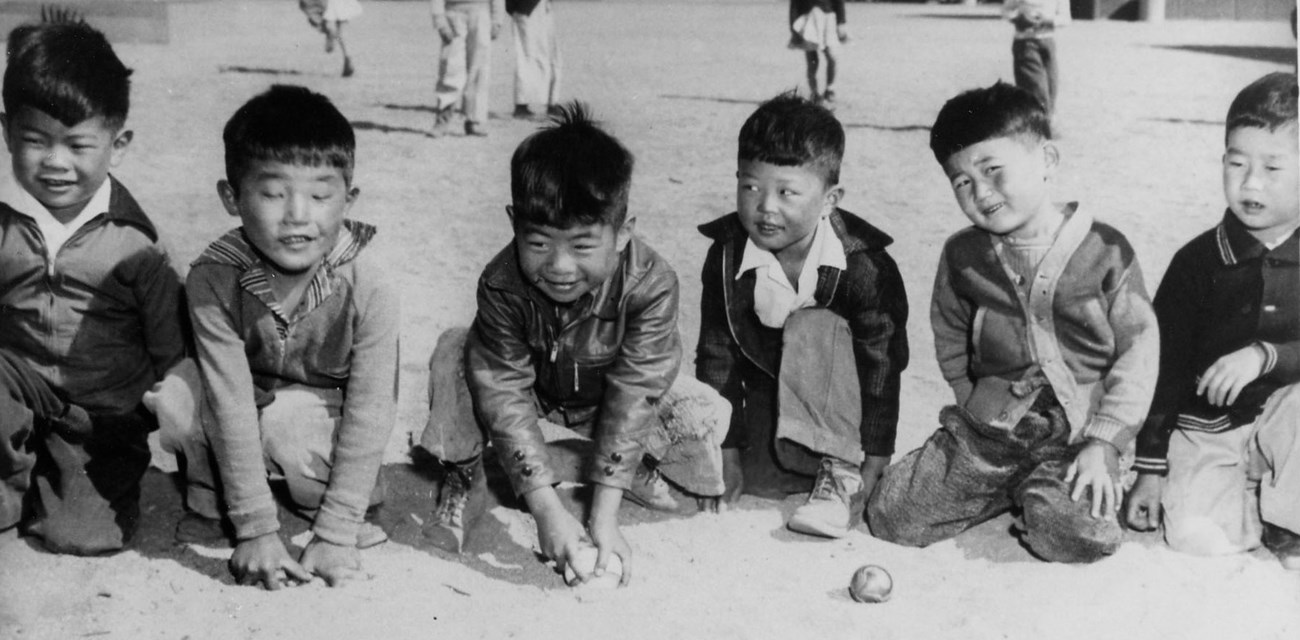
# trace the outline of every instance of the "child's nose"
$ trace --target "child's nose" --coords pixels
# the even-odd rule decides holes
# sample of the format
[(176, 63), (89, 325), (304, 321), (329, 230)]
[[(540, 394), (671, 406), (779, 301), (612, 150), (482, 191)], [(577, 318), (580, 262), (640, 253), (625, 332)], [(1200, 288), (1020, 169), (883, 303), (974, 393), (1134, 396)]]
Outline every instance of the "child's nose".
[(41, 158), (41, 165), (47, 167), (62, 167), (66, 166), (67, 155), (60, 150), (58, 146), (50, 148)]
[(567, 273), (573, 270), (576, 262), (568, 251), (554, 251), (550, 256), (548, 263), (549, 270), (553, 273)]
[(776, 211), (778, 206), (778, 194), (774, 192), (766, 192), (761, 194), (758, 205), (758, 211), (761, 213), (771, 213)]
[(284, 215), (286, 222), (293, 224), (301, 224), (306, 222), (309, 217), (309, 204), (305, 196), (294, 196), (287, 199)]

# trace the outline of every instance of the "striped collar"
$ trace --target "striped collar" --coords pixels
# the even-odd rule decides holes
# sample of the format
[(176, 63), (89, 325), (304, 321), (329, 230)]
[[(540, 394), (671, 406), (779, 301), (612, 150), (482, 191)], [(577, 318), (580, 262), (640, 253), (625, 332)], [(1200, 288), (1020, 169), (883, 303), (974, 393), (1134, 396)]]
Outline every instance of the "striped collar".
[(1271, 249), (1254, 237), (1229, 209), (1225, 213), (1224, 220), (1215, 228), (1215, 243), (1220, 259), (1225, 266), (1233, 266), (1244, 261), (1259, 258), (1285, 247), (1292, 247), (1288, 250), (1280, 252), (1280, 256), (1295, 261), (1294, 248), (1300, 230), (1295, 230)]
[[(211, 244), (192, 265), (225, 265), (234, 267), (242, 271), (239, 281), (240, 286), (263, 302), (273, 313), (282, 337), (287, 334), (290, 314), (283, 310), (270, 286), (270, 269), (249, 241), (241, 227), (229, 231)], [(316, 272), (303, 297), (304, 313), (311, 312), (333, 293), (335, 269), (353, 260), (375, 235), (376, 227), (345, 218), (335, 245)]]

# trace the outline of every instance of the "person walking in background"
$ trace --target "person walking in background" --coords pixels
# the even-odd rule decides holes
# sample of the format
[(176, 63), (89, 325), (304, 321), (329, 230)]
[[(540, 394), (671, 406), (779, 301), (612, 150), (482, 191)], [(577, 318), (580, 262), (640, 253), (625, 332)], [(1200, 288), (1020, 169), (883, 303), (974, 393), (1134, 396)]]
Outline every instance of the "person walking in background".
[(1049, 117), (1054, 113), (1059, 84), (1054, 33), (1056, 28), (1068, 24), (1071, 20), (1069, 0), (1003, 0), (1003, 16), (1012, 22), (1015, 28), (1012, 52), (1014, 77), (1016, 86), (1028, 90), (1043, 104)]
[(325, 34), (325, 53), (332, 53), (337, 46), (343, 56), (342, 76), (346, 78), (355, 74), (355, 68), (342, 37), (343, 24), (362, 14), (362, 8), (358, 0), (299, 0), (299, 6), (307, 18), (310, 25)]
[[(836, 51), (839, 45), (847, 42), (849, 38), (846, 25), (846, 13), (844, 0), (790, 0), (789, 18), (791, 37), (788, 46), (792, 49), (802, 50), (805, 54), (806, 69), (811, 98), (818, 103), (834, 104), (835, 99), (834, 84), (837, 67)], [(826, 59), (824, 91), (818, 90), (819, 51)]]
[(468, 136), (486, 136), (485, 123), (488, 116), (488, 101), (490, 85), (491, 41), (497, 38), (502, 27), (505, 11), (504, 0), (431, 0), (433, 23), (441, 42), (436, 90), (436, 120), (433, 132), (434, 138), (449, 134), (455, 106), (459, 105), (465, 118), (464, 131)]
[(505, 0), (506, 12), (512, 17), (515, 42), (515, 106), (514, 117), (526, 119), (539, 115), (530, 108), (535, 104), (544, 104), (546, 115), (556, 115), (558, 111), (558, 94), (561, 66), (560, 54), (556, 38), (552, 4), (551, 0)]

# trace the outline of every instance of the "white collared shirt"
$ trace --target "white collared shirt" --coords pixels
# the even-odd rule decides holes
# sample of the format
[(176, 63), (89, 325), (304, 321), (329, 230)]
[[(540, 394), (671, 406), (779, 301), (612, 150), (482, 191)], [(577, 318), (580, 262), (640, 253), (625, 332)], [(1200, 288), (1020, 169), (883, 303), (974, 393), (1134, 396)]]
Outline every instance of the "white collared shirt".
[(35, 221), (44, 240), (49, 265), (53, 265), (59, 250), (79, 229), (96, 216), (108, 211), (110, 202), (111, 188), (111, 181), (106, 179), (80, 213), (72, 220), (65, 224), (57, 220), (44, 205), (18, 184), (11, 172), (0, 172), (0, 201), (6, 204), (19, 213), (27, 216)]
[(752, 268), (756, 271), (755, 276), (754, 305), (756, 314), (765, 326), (773, 328), (782, 328), (790, 314), (797, 310), (813, 306), (819, 268), (824, 266), (847, 270), (847, 262), (842, 242), (833, 230), (828, 217), (822, 217), (815, 230), (813, 241), (799, 276), (797, 290), (788, 280), (777, 257), (771, 252), (759, 248), (751, 239), (747, 239), (736, 279)]

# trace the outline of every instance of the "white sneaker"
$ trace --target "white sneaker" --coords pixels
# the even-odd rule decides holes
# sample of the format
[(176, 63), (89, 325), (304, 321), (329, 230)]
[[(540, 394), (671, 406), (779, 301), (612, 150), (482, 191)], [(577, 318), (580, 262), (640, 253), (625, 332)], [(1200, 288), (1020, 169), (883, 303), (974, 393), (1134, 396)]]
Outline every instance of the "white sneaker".
[(787, 524), (790, 530), (806, 534), (837, 538), (847, 535), (850, 527), (851, 514), (850, 504), (853, 497), (862, 490), (863, 484), (859, 470), (850, 463), (829, 456), (823, 458), (813, 489), (805, 503), (794, 512)]

